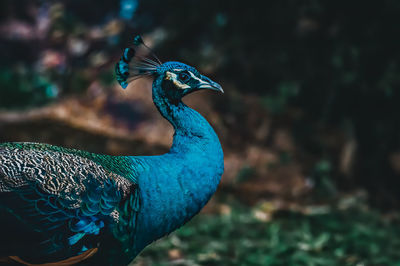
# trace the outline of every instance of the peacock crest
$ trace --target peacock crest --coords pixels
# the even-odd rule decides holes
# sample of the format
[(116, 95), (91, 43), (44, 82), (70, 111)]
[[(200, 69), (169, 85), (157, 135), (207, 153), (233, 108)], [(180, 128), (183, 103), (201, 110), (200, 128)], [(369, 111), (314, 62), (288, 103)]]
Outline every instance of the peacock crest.
[(36, 143), (0, 143), (0, 218), (0, 256), (28, 265), (55, 262), (55, 265), (69, 265), (83, 261), (91, 265), (126, 265), (139, 254), (145, 246), (177, 229), (198, 213), (215, 192), (224, 169), (222, 148), (217, 135), (205, 118), (182, 102), (183, 97), (195, 91), (206, 89), (223, 92), (221, 86), (190, 66), (179, 62), (161, 62), (144, 43), (139, 35), (133, 39), (133, 45), (125, 49), (115, 68), (116, 78), (122, 88), (126, 88), (131, 81), (141, 77), (151, 76), (153, 80), (152, 91), (153, 102), (162, 116), (169, 121), (175, 130), (172, 147), (168, 153), (155, 156), (136, 156), (128, 155), (112, 156)]
[(120, 60), (116, 63), (115, 70), (117, 80), (122, 88), (126, 88), (130, 82), (143, 76), (150, 76), (157, 72), (157, 68), (162, 64), (161, 62), (151, 49), (144, 43), (142, 37), (138, 35), (134, 37), (132, 46), (124, 49), (123, 53)]

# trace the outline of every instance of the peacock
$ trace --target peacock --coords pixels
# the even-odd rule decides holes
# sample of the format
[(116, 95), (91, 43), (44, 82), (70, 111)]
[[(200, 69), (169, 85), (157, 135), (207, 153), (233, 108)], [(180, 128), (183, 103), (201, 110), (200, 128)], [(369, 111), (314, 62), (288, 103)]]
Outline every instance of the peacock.
[(144, 43), (141, 37), (137, 36), (130, 47), (126, 48), (115, 68), (117, 81), (124, 89), (134, 80), (143, 77), (152, 77), (152, 99), (159, 112), (174, 128), (173, 143), (168, 153), (155, 156), (113, 156), (37, 143), (0, 143), (0, 257), (27, 265), (70, 265), (76, 263), (83, 265), (127, 265), (148, 245), (182, 226), (198, 213), (209, 200), (216, 190), (224, 170), (223, 151), (218, 137), (206, 119), (182, 102), (182, 97), (195, 91), (206, 89), (223, 92), (220, 85), (200, 73), (194, 68), (183, 63), (172, 61), (162, 63)]

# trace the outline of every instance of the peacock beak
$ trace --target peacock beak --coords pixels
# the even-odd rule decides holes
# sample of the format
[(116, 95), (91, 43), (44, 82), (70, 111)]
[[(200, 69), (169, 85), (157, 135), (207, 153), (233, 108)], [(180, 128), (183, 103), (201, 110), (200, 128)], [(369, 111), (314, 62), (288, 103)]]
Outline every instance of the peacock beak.
[(224, 93), (224, 91), (220, 85), (219, 84), (204, 76), (201, 76), (201, 79), (197, 88), (200, 89), (209, 89), (221, 92), (222, 93)]

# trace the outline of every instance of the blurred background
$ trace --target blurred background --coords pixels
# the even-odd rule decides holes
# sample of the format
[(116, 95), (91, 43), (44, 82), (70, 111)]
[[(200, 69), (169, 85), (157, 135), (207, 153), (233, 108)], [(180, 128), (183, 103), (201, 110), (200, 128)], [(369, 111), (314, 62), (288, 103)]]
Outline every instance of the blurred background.
[(200, 91), (185, 98), (185, 102), (205, 116), (219, 135), (225, 154), (225, 171), (218, 191), (202, 213), (181, 229), (146, 249), (131, 265), (400, 265), (400, 121), (400, 2), (395, 0), (373, 1), (325, 1), (319, 0), (234, 1), (196, 0), (179, 1), (131, 0), (98, 1), (90, 0), (0, 0), (0, 142), (28, 141), (41, 142), (113, 155), (147, 155), (165, 153), (171, 144), (173, 131), (170, 125), (160, 117), (151, 100), (151, 80), (142, 79), (134, 82), (124, 91), (117, 85), (113, 71), (124, 47), (129, 46), (135, 34), (140, 34), (162, 61), (181, 61), (193, 66), (222, 85), (225, 95)]

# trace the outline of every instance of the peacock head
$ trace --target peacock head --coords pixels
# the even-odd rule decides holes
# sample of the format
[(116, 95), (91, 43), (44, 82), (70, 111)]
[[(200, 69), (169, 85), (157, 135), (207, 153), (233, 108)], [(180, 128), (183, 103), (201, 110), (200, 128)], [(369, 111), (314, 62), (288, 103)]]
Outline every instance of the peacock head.
[[(116, 65), (115, 69), (118, 81), (123, 88), (126, 88), (130, 82), (138, 78), (146, 76), (151, 76), (154, 78), (153, 87), (153, 93), (154, 93), (161, 97), (165, 97), (171, 101), (172, 103), (180, 101), (182, 97), (192, 92), (204, 89), (208, 89), (218, 91), (223, 93), (223, 90), (221, 86), (207, 77), (202, 75), (194, 68), (183, 63), (171, 61), (170, 62), (162, 63), (144, 43), (140, 36), (136, 36), (134, 39), (134, 46), (125, 49), (120, 61)], [(145, 47), (148, 52), (149, 50), (153, 60), (147, 56), (140, 55), (140, 47)]]
[(162, 86), (154, 86), (156, 90), (160, 90), (157, 92), (173, 101), (179, 101), (183, 97), (188, 94), (192, 92), (204, 89), (208, 89), (218, 91), (223, 93), (222, 87), (217, 83), (205, 76), (200, 74), (196, 69), (183, 63), (170, 61), (172, 62), (167, 62), (157, 67), (157, 72), (156, 76), (155, 85), (159, 84)]

